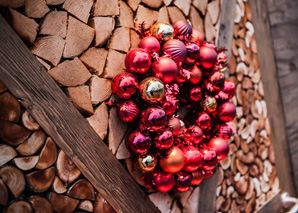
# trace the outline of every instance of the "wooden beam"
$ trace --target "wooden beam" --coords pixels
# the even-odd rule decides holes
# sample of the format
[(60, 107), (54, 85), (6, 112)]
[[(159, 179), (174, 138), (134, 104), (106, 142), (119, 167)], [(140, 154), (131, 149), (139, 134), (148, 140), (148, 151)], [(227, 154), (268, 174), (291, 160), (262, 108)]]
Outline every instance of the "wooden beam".
[(111, 205), (114, 207), (117, 212), (158, 212), (158, 210), (128, 173), (118, 160), (113, 156), (111, 152), (88, 123), (69, 100), (63, 92), (33, 55), (1, 15), (0, 17), (0, 79), (12, 93), (30, 113), (47, 133), (57, 143), (79, 168), (85, 176)]
[(291, 196), (295, 196), (295, 186), (293, 176), (293, 172), (290, 157), (289, 147), (286, 132), (285, 120), (279, 84), (278, 76), (270, 30), (270, 25), (266, 1), (255, 0), (251, 0), (250, 3), (254, 29), (255, 29), (255, 34), (258, 51), (259, 63), (264, 87), (265, 99), (267, 107), (271, 130), (271, 138), (275, 154), (277, 172), (282, 192), (288, 192)]
[(269, 200), (256, 212), (260, 213), (277, 212), (284, 212), (282, 205), (282, 200), (280, 196), (280, 194), (277, 194)]

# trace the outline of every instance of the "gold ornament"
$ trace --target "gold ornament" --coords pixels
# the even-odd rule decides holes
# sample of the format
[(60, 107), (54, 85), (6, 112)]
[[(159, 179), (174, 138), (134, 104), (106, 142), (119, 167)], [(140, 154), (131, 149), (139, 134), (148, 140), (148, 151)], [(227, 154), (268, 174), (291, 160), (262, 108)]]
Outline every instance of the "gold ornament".
[(140, 83), (140, 92), (144, 100), (149, 102), (152, 103), (156, 103), (160, 101), (164, 98), (165, 92), (164, 84), (163, 83), (160, 79), (153, 77), (149, 77), (145, 79)]
[(157, 23), (152, 26), (151, 31), (152, 35), (158, 39), (162, 39), (161, 40), (167, 41), (173, 38), (174, 33), (174, 29), (173, 28), (170, 24), (164, 23)]
[(217, 102), (215, 98), (211, 96), (207, 96), (201, 103), (202, 106), (205, 112), (206, 111), (210, 113), (213, 112), (217, 109)]
[(166, 157), (160, 159), (160, 165), (163, 170), (169, 173), (175, 173), (180, 171), (184, 166), (185, 159), (182, 150), (177, 147), (174, 147), (173, 151)]
[(138, 157), (138, 164), (141, 170), (147, 172), (154, 170), (155, 167), (157, 163), (157, 159), (152, 155), (148, 154), (141, 156)]

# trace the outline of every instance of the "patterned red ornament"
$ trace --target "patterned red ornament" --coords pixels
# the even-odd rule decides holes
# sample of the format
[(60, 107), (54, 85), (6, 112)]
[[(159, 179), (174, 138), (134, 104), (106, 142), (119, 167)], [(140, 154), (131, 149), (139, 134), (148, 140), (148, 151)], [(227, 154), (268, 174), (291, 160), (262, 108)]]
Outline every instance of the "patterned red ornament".
[(203, 129), (206, 129), (210, 127), (211, 123), (211, 119), (210, 115), (205, 112), (201, 112), (200, 114), (199, 112), (198, 119), (196, 121), (197, 125)]
[(175, 187), (179, 192), (184, 192), (188, 190), (191, 185), (192, 178), (191, 174), (183, 173), (184, 172), (179, 172), (177, 175)]
[(204, 34), (199, 30), (195, 28), (193, 28), (193, 32), (191, 36), (191, 41), (196, 43), (199, 47), (203, 44), (204, 40)]
[(226, 102), (220, 105), (217, 110), (217, 115), (220, 121), (225, 122), (229, 122), (233, 120), (236, 115), (236, 110), (235, 106), (232, 102), (228, 101), (230, 102)]
[(198, 170), (192, 173), (192, 180), (191, 184), (194, 185), (198, 185), (202, 182), (203, 178), (203, 175), (201, 170)]
[(150, 107), (148, 108), (142, 112), (141, 117), (141, 129), (143, 130), (147, 130), (151, 132), (157, 132), (161, 130), (165, 127), (167, 118), (166, 115), (165, 111), (162, 108), (158, 107)]
[(163, 52), (168, 55), (176, 62), (182, 62), (187, 56), (187, 51), (185, 46), (183, 42), (179, 40), (175, 39), (173, 39), (168, 41), (163, 45), (162, 50)]
[(190, 76), (187, 82), (191, 84), (197, 84), (201, 81), (202, 77), (202, 72), (200, 68), (195, 65), (195, 67), (194, 65), (190, 71)]
[(193, 126), (190, 126), (187, 130), (185, 134), (185, 140), (190, 143), (196, 144), (196, 145), (200, 143), (203, 139), (203, 134), (204, 134), (202, 130), (199, 126), (195, 125), (191, 125)]
[(168, 126), (172, 131), (174, 135), (178, 135), (182, 133), (183, 132), (185, 128), (185, 124), (184, 123), (181, 119), (175, 117), (171, 117), (173, 118), (170, 118), (167, 125), (168, 125)]
[(185, 59), (185, 63), (189, 64), (193, 64), (197, 62), (200, 57), (200, 50), (199, 46), (195, 43), (194, 42), (190, 42), (185, 45), (187, 50), (187, 58)]
[(227, 156), (229, 152), (229, 145), (223, 138), (217, 137), (211, 139), (208, 144), (208, 147), (215, 151), (217, 156), (218, 161), (222, 160), (227, 157)]
[(151, 146), (151, 138), (148, 136), (146, 136), (139, 131), (134, 131), (131, 133), (126, 137), (125, 144), (127, 148), (131, 153), (139, 155), (141, 154), (145, 154), (149, 149)]
[(137, 49), (132, 49), (126, 56), (125, 60), (125, 64), (127, 71), (132, 72), (141, 73), (141, 74), (145, 73), (151, 68), (152, 60), (150, 55), (146, 50), (139, 48), (135, 48)]
[(178, 68), (174, 60), (171, 59), (167, 57), (162, 57), (158, 59), (160, 60), (155, 61), (152, 66), (152, 70), (157, 78), (161, 79), (164, 83), (169, 83), (175, 80), (176, 77), (178, 72)]
[(175, 184), (175, 178), (173, 174), (165, 172), (166, 171), (159, 170), (153, 173), (153, 177), (152, 184), (155, 189), (160, 192), (167, 192), (172, 189)]
[(130, 101), (125, 101), (121, 102), (118, 106), (118, 110), (117, 110), (119, 118), (124, 122), (130, 122), (135, 121), (138, 116), (140, 111), (138, 107), (134, 102), (129, 100)]
[(148, 36), (150, 37), (145, 37), (140, 41), (139, 46), (141, 48), (149, 52), (150, 53), (152, 52), (159, 53), (160, 49), (160, 44), (158, 40), (154, 37)]
[(162, 169), (167, 172), (170, 173), (175, 173), (180, 171), (184, 166), (185, 159), (184, 156), (183, 152), (178, 147), (174, 147), (174, 148), (171, 153), (167, 156), (163, 158), (161, 158), (159, 162)]
[(216, 63), (217, 61), (217, 54), (214, 48), (207, 46), (201, 46), (200, 49), (200, 62), (202, 66), (206, 69), (212, 69)]
[(112, 92), (120, 98), (125, 99), (129, 99), (137, 90), (137, 85), (135, 77), (132, 74), (128, 73), (121, 73), (114, 77), (112, 81)]
[(195, 171), (201, 166), (202, 162), (202, 155), (198, 149), (191, 145), (187, 146), (182, 148), (183, 155), (184, 153), (185, 163), (183, 169), (183, 171), (188, 172), (193, 172)]
[(173, 23), (174, 33), (176, 37), (180, 36), (189, 37), (192, 33), (192, 27), (187, 21), (183, 20), (178, 20)]
[(173, 145), (174, 141), (174, 137), (172, 131), (167, 130), (165, 131), (164, 131), (160, 133), (155, 137), (154, 142), (155, 146), (159, 149), (163, 150), (168, 149)]
[(215, 151), (208, 148), (204, 148), (201, 152), (203, 155), (203, 161), (202, 168), (205, 170), (212, 170), (216, 167), (218, 162), (217, 160), (217, 156)]

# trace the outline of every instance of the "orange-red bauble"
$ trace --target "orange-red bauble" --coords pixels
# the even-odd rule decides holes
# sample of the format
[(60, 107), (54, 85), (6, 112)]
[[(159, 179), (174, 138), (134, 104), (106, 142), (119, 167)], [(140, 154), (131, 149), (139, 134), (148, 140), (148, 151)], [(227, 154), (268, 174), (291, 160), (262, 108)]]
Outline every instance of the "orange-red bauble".
[(150, 54), (145, 50), (140, 48), (136, 48), (127, 53), (125, 60), (125, 64), (127, 71), (131, 72), (140, 73), (142, 74), (147, 72), (151, 67), (152, 61)]
[(219, 161), (222, 160), (227, 157), (227, 156), (229, 152), (229, 145), (223, 138), (217, 137), (215, 138), (213, 138), (209, 141), (208, 146), (210, 148), (216, 152), (217, 158)]
[(137, 90), (137, 83), (135, 78), (132, 74), (125, 72), (127, 73), (123, 73), (119, 74), (113, 78), (112, 83), (112, 92), (120, 98), (123, 99), (129, 99)]
[(191, 41), (194, 42), (199, 46), (201, 46), (203, 44), (204, 40), (204, 34), (202, 32), (195, 28), (193, 28), (193, 32), (191, 36)]
[(192, 33), (192, 27), (187, 21), (183, 20), (178, 20), (173, 23), (174, 33), (176, 37), (179, 36), (189, 37)]
[(196, 121), (197, 125), (203, 129), (206, 129), (210, 127), (211, 123), (211, 118), (209, 114), (205, 112), (202, 112), (198, 114), (198, 117)]
[(185, 158), (185, 164), (183, 168), (183, 171), (189, 172), (193, 172), (197, 170), (201, 165), (202, 161), (202, 155), (198, 149), (193, 146), (189, 145), (190, 146), (183, 147), (182, 150), (183, 153)]
[(225, 77), (223, 73), (219, 71), (214, 71), (210, 73), (209, 78), (208, 78), (211, 83), (215, 89), (223, 89), (225, 81)]
[(181, 119), (174, 117), (173, 117), (169, 119), (168, 124), (167, 124), (170, 129), (173, 133), (174, 135), (178, 135), (182, 133), (183, 132), (185, 128), (185, 124), (184, 123)]
[(175, 61), (170, 58), (166, 57), (162, 57), (158, 59), (160, 60), (155, 61), (152, 66), (152, 70), (157, 78), (161, 79), (164, 83), (169, 83), (175, 80), (176, 77), (178, 72), (178, 68), (175, 62)]
[(173, 174), (165, 172), (165, 171), (160, 170), (153, 172), (152, 184), (155, 189), (160, 192), (167, 192), (172, 189), (175, 184), (175, 178)]
[(220, 105), (217, 110), (217, 115), (220, 121), (225, 122), (229, 122), (233, 120), (236, 115), (236, 108), (234, 104), (232, 102), (228, 101)]
[(202, 66), (206, 69), (212, 69), (216, 63), (217, 61), (217, 53), (214, 48), (207, 46), (201, 46), (200, 49), (200, 62)]
[(178, 147), (174, 147), (174, 148), (170, 154), (167, 157), (163, 158), (160, 159), (160, 165), (163, 170), (169, 173), (175, 173), (180, 171), (184, 166), (185, 159), (184, 156), (183, 152)]
[(160, 44), (158, 40), (154, 37), (148, 36), (149, 37), (145, 37), (140, 41), (139, 46), (141, 48), (146, 50), (150, 53), (152, 52), (159, 53), (160, 49)]

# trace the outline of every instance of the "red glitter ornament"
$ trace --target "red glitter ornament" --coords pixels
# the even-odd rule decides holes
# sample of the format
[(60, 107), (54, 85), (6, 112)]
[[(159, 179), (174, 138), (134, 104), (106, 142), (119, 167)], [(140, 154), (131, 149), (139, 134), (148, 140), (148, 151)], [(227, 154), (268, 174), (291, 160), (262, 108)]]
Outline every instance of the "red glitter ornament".
[(145, 154), (148, 151), (151, 146), (151, 140), (149, 136), (146, 136), (139, 131), (134, 131), (131, 133), (126, 137), (125, 144), (127, 148), (131, 153), (139, 155), (141, 154)]
[(163, 192), (167, 192), (172, 189), (175, 184), (175, 179), (174, 175), (161, 170), (154, 172), (153, 175), (152, 184), (154, 188), (158, 191)]
[(175, 173), (180, 171), (184, 166), (185, 159), (184, 156), (183, 152), (178, 147), (174, 147), (174, 148), (170, 154), (163, 158), (161, 158), (159, 162), (162, 169), (167, 172), (170, 173)]
[(162, 108), (158, 107), (150, 107), (143, 111), (143, 112), (141, 115), (141, 129), (144, 130), (149, 130), (150, 132), (154, 132), (162, 130), (165, 127), (167, 118), (166, 115), (165, 111)]
[(183, 171), (189, 172), (193, 172), (197, 170), (201, 165), (202, 161), (202, 155), (198, 149), (191, 145), (187, 146), (182, 148), (183, 155), (184, 153), (185, 163), (183, 169)]
[(132, 74), (128, 73), (121, 73), (114, 77), (112, 81), (112, 92), (120, 98), (125, 99), (129, 99), (137, 90), (137, 85), (135, 77)]
[(227, 157), (227, 156), (229, 152), (229, 145), (223, 138), (217, 137), (215, 138), (213, 138), (209, 141), (208, 146), (209, 148), (213, 149), (216, 153), (218, 161), (222, 160)]
[(213, 68), (217, 61), (217, 54), (214, 48), (207, 46), (201, 46), (200, 51), (200, 62), (202, 66), (206, 69), (210, 69)]
[(162, 49), (164, 53), (168, 55), (176, 62), (180, 62), (184, 60), (187, 56), (187, 51), (185, 46), (183, 42), (179, 40), (175, 39), (173, 39), (168, 41), (163, 45)]
[(174, 137), (172, 132), (168, 130), (164, 131), (160, 133), (155, 137), (154, 142), (155, 146), (159, 149), (165, 150), (163, 149), (168, 149), (172, 146), (174, 141)]
[(222, 104), (218, 107), (217, 111), (217, 115), (220, 121), (225, 122), (229, 122), (233, 120), (236, 115), (236, 110), (235, 105), (231, 102), (226, 102)]
[(189, 64), (193, 64), (198, 61), (198, 60), (200, 57), (200, 50), (199, 46), (195, 43), (194, 42), (190, 42), (185, 45), (187, 50), (187, 58), (185, 59), (185, 63)]
[(202, 77), (202, 72), (200, 68), (198, 68), (195, 64), (195, 67), (194, 65), (190, 71), (190, 76), (187, 82), (191, 84), (197, 84), (201, 81)]
[(196, 121), (197, 125), (203, 129), (206, 129), (210, 127), (211, 123), (211, 119), (210, 115), (204, 112), (200, 112), (202, 113), (199, 113), (198, 118)]
[(184, 192), (188, 190), (191, 184), (192, 178), (191, 174), (188, 174), (186, 173), (181, 172), (177, 174), (176, 182), (175, 187), (179, 192)]
[(189, 37), (192, 33), (192, 27), (187, 21), (183, 20), (178, 20), (173, 23), (174, 33), (176, 37), (179, 36)]
[(201, 170), (199, 170), (192, 173), (192, 179), (191, 184), (194, 185), (198, 185), (202, 182), (203, 178), (203, 175)]
[(129, 100), (130, 101), (125, 101), (121, 102), (118, 106), (118, 110), (117, 110), (119, 118), (124, 122), (131, 122), (135, 120), (137, 118), (140, 111), (138, 107), (134, 102)]
[(193, 32), (191, 36), (191, 41), (196, 43), (199, 47), (200, 46), (203, 44), (204, 40), (204, 34), (199, 30), (195, 28), (193, 28)]
[(217, 160), (217, 156), (215, 151), (208, 148), (204, 148), (201, 152), (203, 155), (203, 161), (202, 168), (205, 170), (212, 170), (216, 167), (218, 162)]
[(178, 72), (178, 68), (174, 60), (171, 59), (167, 57), (162, 57), (158, 59), (160, 60), (155, 61), (152, 66), (152, 70), (155, 74), (156, 77), (160, 79), (165, 83), (169, 83), (175, 80), (176, 77)]
[(191, 125), (193, 126), (190, 126), (187, 130), (185, 134), (185, 140), (190, 143), (196, 144), (196, 145), (200, 143), (203, 139), (203, 132), (201, 128), (200, 127), (196, 125)]
[(150, 54), (145, 50), (140, 48), (135, 48), (137, 49), (132, 49), (126, 56), (125, 60), (125, 64), (127, 71), (131, 72), (142, 73), (140, 74), (145, 73), (150, 69), (152, 61)]
[(159, 53), (160, 49), (160, 44), (158, 40), (154, 37), (148, 36), (149, 37), (145, 37), (140, 41), (139, 46), (141, 48), (149, 52), (149, 53), (152, 52)]
[(168, 126), (172, 131), (174, 135), (178, 135), (182, 133), (183, 132), (185, 128), (185, 124), (184, 123), (181, 119), (175, 117), (171, 117), (173, 118), (170, 118), (167, 125), (168, 125)]

